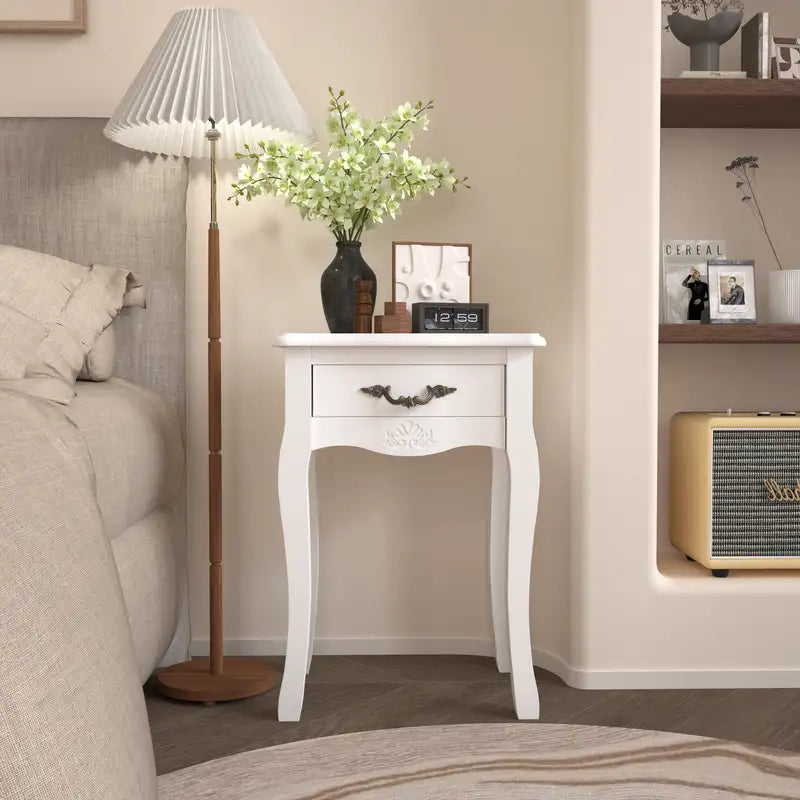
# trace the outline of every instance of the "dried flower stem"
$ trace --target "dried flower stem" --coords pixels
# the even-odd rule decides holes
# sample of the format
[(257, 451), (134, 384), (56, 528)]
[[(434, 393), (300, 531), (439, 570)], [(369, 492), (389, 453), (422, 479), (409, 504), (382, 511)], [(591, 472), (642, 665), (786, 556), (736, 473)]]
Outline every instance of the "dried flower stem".
[(759, 168), (758, 157), (754, 156), (738, 157), (727, 166), (726, 170), (730, 172), (737, 178), (736, 186), (742, 193), (742, 202), (746, 204), (753, 214), (759, 227), (764, 234), (769, 244), (779, 269), (783, 270), (782, 264), (775, 247), (757, 197), (756, 172)]

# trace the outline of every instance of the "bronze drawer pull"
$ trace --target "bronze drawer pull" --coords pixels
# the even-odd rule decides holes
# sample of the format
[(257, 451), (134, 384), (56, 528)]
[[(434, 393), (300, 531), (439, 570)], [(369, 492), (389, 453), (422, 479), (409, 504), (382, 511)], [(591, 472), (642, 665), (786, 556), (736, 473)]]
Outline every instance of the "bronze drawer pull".
[(442, 398), (457, 391), (457, 389), (441, 385), (429, 386), (426, 387), (427, 395), (423, 397), (401, 396), (397, 398), (392, 397), (390, 393), (391, 386), (374, 385), (370, 387), (362, 387), (361, 391), (375, 398), (384, 398), (391, 404), (411, 408), (426, 405), (435, 398)]

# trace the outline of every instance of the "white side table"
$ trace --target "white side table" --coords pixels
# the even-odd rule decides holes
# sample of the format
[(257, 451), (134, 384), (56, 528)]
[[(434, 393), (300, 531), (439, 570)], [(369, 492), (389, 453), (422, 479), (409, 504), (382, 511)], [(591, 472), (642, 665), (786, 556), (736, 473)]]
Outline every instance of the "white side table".
[(289, 586), (289, 615), (286, 662), (279, 696), (278, 719), (296, 722), (301, 716), (306, 674), (310, 667), (317, 605), (318, 541), (314, 451), (331, 446), (354, 446), (393, 456), (416, 456), (436, 453), (463, 446), (485, 446), (492, 449), (491, 518), (489, 536), (491, 601), (497, 668), (504, 673), (510, 672), (516, 715), (521, 719), (538, 719), (539, 699), (532, 663), (529, 606), (532, 551), (539, 493), (539, 463), (533, 427), (533, 351), (546, 341), (536, 334), (284, 334), (277, 343), (285, 349), (285, 426), (279, 465), (279, 494)]

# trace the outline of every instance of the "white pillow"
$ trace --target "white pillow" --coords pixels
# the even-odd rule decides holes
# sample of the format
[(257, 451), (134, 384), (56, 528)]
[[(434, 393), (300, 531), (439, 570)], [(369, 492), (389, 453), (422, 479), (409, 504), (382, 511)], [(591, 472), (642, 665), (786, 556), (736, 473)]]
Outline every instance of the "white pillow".
[(113, 376), (116, 364), (116, 337), (113, 323), (102, 331), (98, 337), (94, 347), (87, 355), (81, 370), (77, 376), (78, 380), (87, 381), (106, 381)]
[[(89, 268), (53, 256), (0, 244), (0, 305), (5, 306), (4, 319), (14, 318), (14, 325), (25, 328), (24, 346), (16, 346), (13, 361), (0, 366), (0, 385), (67, 404), (74, 393), (74, 383), (88, 353), (93, 350), (101, 332), (110, 325), (122, 305), (129, 273), (125, 270), (95, 265)], [(30, 323), (21, 323), (19, 314), (45, 327), (45, 337), (37, 342)]]
[(143, 281), (134, 274), (128, 273), (126, 292), (123, 298), (123, 307), (135, 307), (146, 308), (146, 287)]
[[(132, 307), (146, 308), (146, 286), (143, 280), (137, 275), (132, 272), (128, 272), (127, 276), (125, 292), (122, 305), (123, 308)], [(91, 266), (102, 266), (93, 263)]]
[[(101, 332), (94, 347), (87, 355), (82, 368), (78, 375), (78, 380), (99, 382), (108, 380), (113, 376), (116, 364), (116, 338), (113, 323)], [(128, 273), (125, 292), (122, 304), (122, 308), (133, 307), (146, 308), (146, 288), (144, 282), (133, 273)]]

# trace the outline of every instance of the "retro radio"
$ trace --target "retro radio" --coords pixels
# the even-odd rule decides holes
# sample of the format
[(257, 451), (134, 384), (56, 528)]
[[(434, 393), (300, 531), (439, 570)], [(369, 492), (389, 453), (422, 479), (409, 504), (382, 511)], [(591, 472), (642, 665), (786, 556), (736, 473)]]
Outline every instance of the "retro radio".
[(682, 413), (672, 417), (670, 436), (670, 537), (672, 544), (689, 558), (712, 570), (714, 577), (727, 577), (729, 569), (749, 569), (800, 568), (800, 419), (795, 412), (746, 414), (729, 412), (720, 414)]

